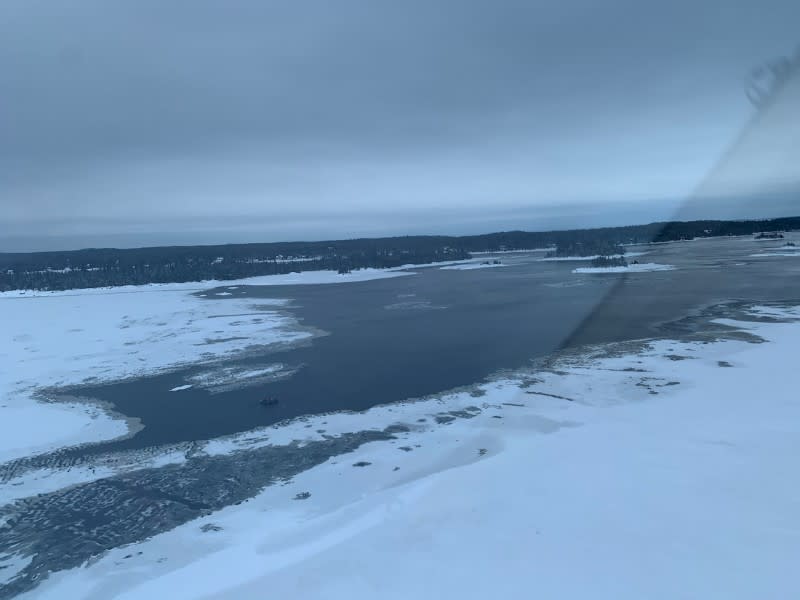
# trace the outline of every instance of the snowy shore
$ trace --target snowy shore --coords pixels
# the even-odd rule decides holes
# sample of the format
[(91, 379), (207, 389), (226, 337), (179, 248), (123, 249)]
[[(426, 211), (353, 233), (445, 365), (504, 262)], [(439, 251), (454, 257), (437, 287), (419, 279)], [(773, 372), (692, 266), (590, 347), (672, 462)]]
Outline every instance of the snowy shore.
[(312, 337), (315, 333), (300, 326), (290, 314), (282, 310), (287, 304), (283, 300), (235, 298), (211, 302), (181, 289), (144, 287), (140, 290), (114, 291), (105, 294), (94, 290), (25, 298), (0, 298), (4, 340), (0, 353), (0, 399), (0, 462), (69, 445), (117, 438), (131, 432), (127, 422), (85, 402), (57, 403), (39, 401), (48, 398), (49, 390), (87, 383), (101, 383), (166, 372), (185, 365), (211, 363), (237, 356), (254, 348), (277, 344), (293, 344)]
[(294, 272), (285, 274), (268, 275), (230, 280), (210, 280), (175, 283), (159, 283), (56, 291), (16, 290), (0, 292), (0, 299), (61, 296), (121, 294), (166, 291), (198, 291), (218, 287), (231, 287), (246, 285), (256, 286), (275, 285), (318, 285), (361, 282), (412, 275), (414, 274), (405, 270), (421, 265), (405, 265), (397, 269), (364, 268), (341, 274), (335, 271), (327, 270)]
[[(212, 364), (265, 346), (293, 344), (311, 338), (316, 333), (300, 326), (286, 310), (286, 300), (234, 298), (232, 292), (245, 285), (311, 285), (361, 282), (413, 275), (410, 271), (363, 269), (344, 274), (328, 271), (310, 271), (235, 280), (155, 284), (55, 291), (18, 290), (0, 293), (4, 342), (0, 349), (0, 462), (73, 445), (120, 438), (133, 433), (132, 423), (96, 405), (82, 401), (47, 403), (49, 390), (87, 383), (104, 383), (167, 372), (187, 365)], [(212, 367), (207, 378), (199, 377), (198, 386), (219, 387), (221, 379), (244, 379), (243, 373), (226, 374)], [(202, 293), (215, 288), (226, 288), (213, 293)], [(218, 298), (224, 302), (209, 301)]]
[(800, 335), (800, 309), (761, 308), (739, 321), (718, 320), (766, 340), (766, 344), (731, 339), (713, 342), (662, 340), (631, 347), (598, 348), (581, 356), (564, 357), (539, 369), (438, 398), (377, 407), (365, 412), (324, 415), (206, 444), (202, 451), (211, 455), (246, 451), (260, 445), (302, 443), (325, 436), (402, 424), (394, 440), (372, 442), (297, 475), (284, 485), (273, 485), (240, 506), (232, 506), (142, 542), (113, 550), (84, 567), (53, 574), (23, 599), (99, 598), (256, 599), (268, 594), (281, 598), (530, 598), (789, 598), (800, 584), (794, 565), (800, 546), (795, 458), (800, 451), (798, 383), (793, 350)]

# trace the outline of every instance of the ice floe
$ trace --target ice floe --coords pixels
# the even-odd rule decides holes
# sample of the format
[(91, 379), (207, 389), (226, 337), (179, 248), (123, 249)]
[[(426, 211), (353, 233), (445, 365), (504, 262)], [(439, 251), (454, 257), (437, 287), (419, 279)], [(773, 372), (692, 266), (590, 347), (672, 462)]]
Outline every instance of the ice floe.
[(214, 393), (221, 392), (273, 381), (292, 376), (299, 369), (280, 363), (274, 363), (261, 366), (248, 365), (218, 366), (187, 377), (195, 386), (206, 389)]

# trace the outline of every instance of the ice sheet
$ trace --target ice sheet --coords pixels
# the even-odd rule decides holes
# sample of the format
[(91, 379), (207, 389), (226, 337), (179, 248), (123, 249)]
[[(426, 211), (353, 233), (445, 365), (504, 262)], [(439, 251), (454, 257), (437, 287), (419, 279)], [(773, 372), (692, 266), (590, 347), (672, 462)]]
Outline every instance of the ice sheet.
[[(25, 598), (206, 598), (247, 600), (271, 596), (283, 598), (556, 598), (789, 598), (800, 583), (795, 564), (800, 548), (795, 457), (800, 453), (800, 406), (795, 391), (800, 383), (793, 351), (800, 333), (798, 322), (741, 324), (770, 343), (657, 341), (635, 353), (567, 358), (526, 380), (497, 380), (474, 392), (453, 393), (436, 399), (377, 407), (367, 412), (326, 415), (270, 431), (268, 440), (233, 438), (206, 452), (246, 451), (248, 444), (287, 442), (325, 422), (329, 433), (383, 426), (393, 422), (418, 424), (394, 441), (373, 443), (300, 474), (285, 486), (272, 486), (249, 502), (223, 510), (132, 547), (115, 550), (85, 568), (55, 574)], [(431, 415), (448, 410), (468, 411), (477, 408), (473, 416), (432, 427)], [(797, 320), (800, 310), (758, 308), (756, 315)]]

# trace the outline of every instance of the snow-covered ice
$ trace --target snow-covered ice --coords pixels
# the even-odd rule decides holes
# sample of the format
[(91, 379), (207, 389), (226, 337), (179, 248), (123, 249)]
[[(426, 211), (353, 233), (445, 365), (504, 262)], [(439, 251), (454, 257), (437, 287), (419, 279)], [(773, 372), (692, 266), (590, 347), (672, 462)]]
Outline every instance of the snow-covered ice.
[[(550, 369), (484, 384), (479, 393), (459, 392), (428, 400), (376, 407), (366, 412), (326, 415), (268, 430), (267, 436), (238, 436), (206, 445), (206, 453), (224, 453), (263, 443), (285, 443), (308, 436), (324, 421), (329, 434), (409, 422), (413, 427), (394, 441), (371, 443), (296, 476), (289, 484), (269, 487), (258, 496), (135, 545), (114, 550), (84, 567), (52, 575), (25, 599), (97, 598), (256, 599), (268, 594), (277, 598), (594, 598), (637, 599), (712, 598), (739, 599), (796, 597), (800, 582), (795, 561), (800, 554), (799, 503), (795, 461), (800, 451), (800, 403), (795, 392), (800, 384), (794, 353), (800, 331), (800, 322), (730, 322), (764, 338), (769, 343), (656, 341), (635, 352), (564, 357)], [(800, 319), (800, 310), (768, 307), (753, 310), (758, 317)], [(430, 426), (433, 414), (449, 410), (472, 411), (472, 418), (457, 418), (446, 425)]]
[(442, 270), (472, 270), (492, 268), (503, 267), (506, 265), (502, 263), (494, 263), (474, 262), (472, 263), (468, 263), (456, 265), (452, 265), (446, 266), (439, 268)]
[(26, 297), (0, 294), (0, 312), (4, 339), (0, 354), (0, 462), (64, 446), (119, 437), (129, 432), (129, 423), (85, 402), (41, 402), (36, 399), (49, 388), (114, 381), (136, 376), (157, 374), (191, 364), (210, 363), (235, 357), (253, 348), (279, 343), (293, 343), (313, 336), (312, 332), (302, 329), (293, 317), (281, 310), (287, 305), (285, 300), (235, 298), (211, 300), (196, 297), (176, 284), (126, 289), (73, 291)]
[(191, 384), (184, 384), (186, 385), (182, 385), (174, 387), (169, 390), (171, 392), (176, 392), (183, 391), (189, 389), (193, 387)]
[[(123, 418), (115, 418), (100, 408), (84, 402), (43, 403), (32, 399), (32, 381), (12, 381), (14, 371), (7, 365), (15, 363), (6, 362), (0, 374), (0, 463), (35, 453), (81, 443), (98, 442), (123, 436), (131, 432), (128, 423)], [(1, 352), (0, 361), (8, 354)]]
[(193, 375), (188, 378), (194, 385), (208, 390), (213, 393), (232, 390), (241, 387), (245, 387), (276, 380), (290, 376), (297, 372), (298, 367), (290, 367), (281, 363), (273, 363), (260, 366), (243, 366), (239, 365), (229, 366), (216, 366)]
[(573, 269), (573, 273), (583, 274), (596, 273), (621, 273), (644, 272), (667, 271), (676, 269), (673, 265), (653, 263), (642, 263), (638, 264), (628, 264), (628, 266), (591, 267), (582, 267)]

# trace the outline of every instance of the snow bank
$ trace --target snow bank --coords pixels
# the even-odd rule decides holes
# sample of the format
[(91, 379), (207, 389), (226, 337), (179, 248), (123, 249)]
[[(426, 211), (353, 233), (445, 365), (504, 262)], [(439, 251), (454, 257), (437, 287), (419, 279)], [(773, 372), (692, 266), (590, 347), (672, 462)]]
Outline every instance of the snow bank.
[(115, 438), (129, 432), (126, 422), (83, 403), (49, 403), (36, 401), (36, 396), (47, 388), (114, 381), (131, 377), (169, 371), (182, 366), (231, 358), (256, 347), (279, 343), (292, 343), (309, 337), (313, 333), (301, 329), (294, 318), (279, 310), (287, 304), (285, 300), (235, 298), (214, 300), (200, 298), (188, 293), (178, 284), (163, 286), (144, 286), (140, 289), (90, 290), (83, 294), (76, 291), (26, 297), (0, 296), (3, 341), (0, 350), (0, 461), (72, 444)]
[(624, 273), (641, 272), (664, 271), (674, 270), (676, 268), (672, 265), (653, 263), (643, 263), (639, 264), (630, 264), (626, 266), (598, 267), (582, 267), (574, 269), (572, 272), (581, 274), (592, 273)]
[[(310, 432), (324, 419), (330, 431), (400, 422), (414, 425), (396, 441), (373, 443), (305, 472), (284, 486), (274, 485), (249, 502), (223, 510), (134, 546), (114, 550), (84, 568), (55, 574), (24, 598), (174, 598), (256, 599), (268, 594), (277, 598), (546, 598), (785, 598), (800, 586), (795, 563), (800, 549), (795, 458), (800, 450), (800, 405), (794, 392), (800, 383), (793, 352), (800, 330), (799, 323), (739, 323), (772, 343), (759, 344), (731, 340), (712, 344), (660, 341), (634, 354), (564, 359), (551, 370), (536, 372), (536, 379), (499, 381), (482, 386), (483, 397), (465, 392), (427, 401), (379, 407), (364, 413), (329, 415), (288, 427)], [(432, 428), (431, 413), (459, 409), (474, 415)], [(762, 310), (758, 315), (800, 318), (800, 311)]]

